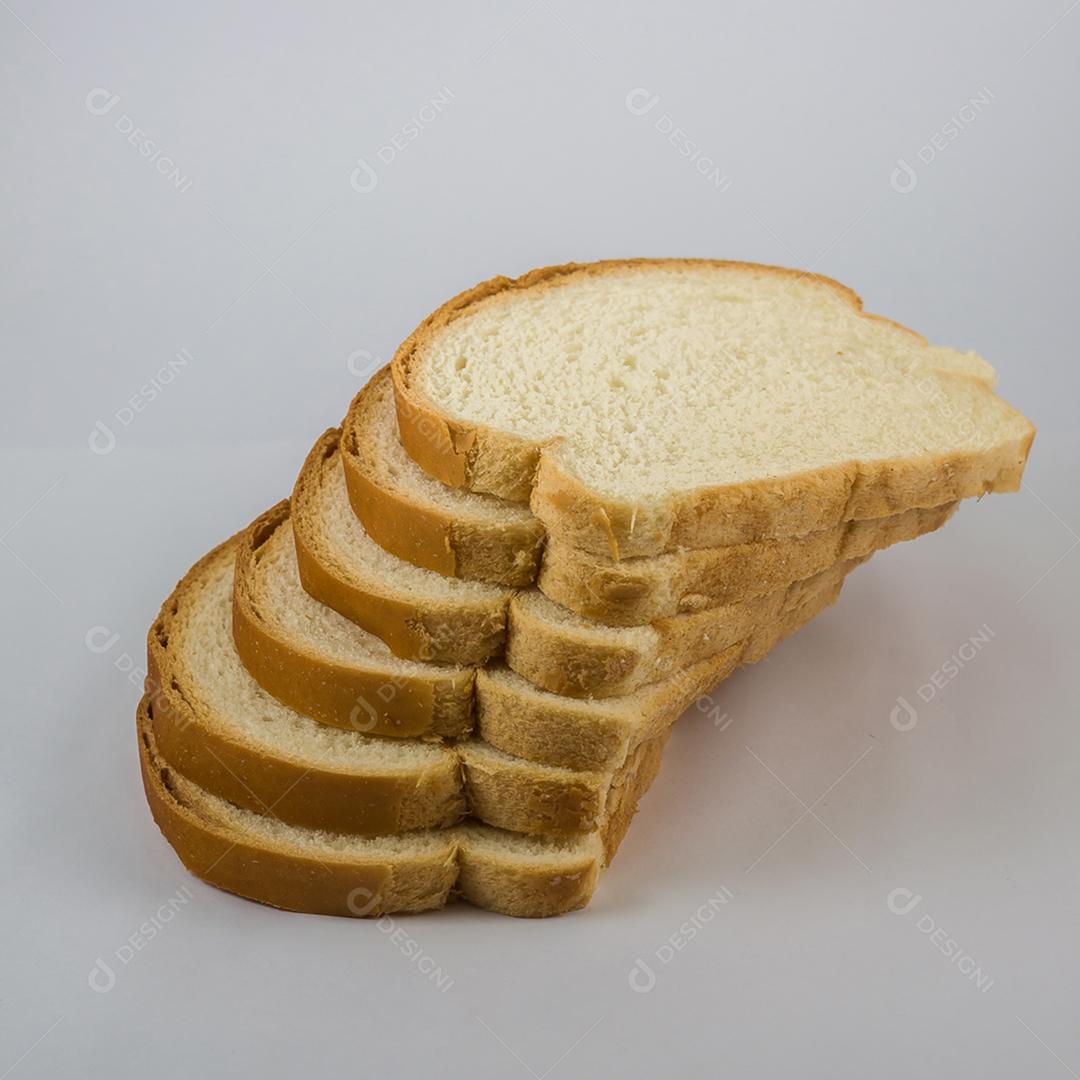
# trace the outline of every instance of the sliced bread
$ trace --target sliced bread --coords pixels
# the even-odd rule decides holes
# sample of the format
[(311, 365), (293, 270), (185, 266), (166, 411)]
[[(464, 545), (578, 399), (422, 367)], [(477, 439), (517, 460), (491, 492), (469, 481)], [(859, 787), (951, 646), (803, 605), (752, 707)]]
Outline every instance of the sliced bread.
[(201, 559), (175, 587), (148, 634), (148, 683), (155, 740), (163, 758), (195, 783), (237, 805), (304, 827), (373, 835), (447, 825), (461, 818), (466, 808), (457, 755), (441, 743), (377, 737), (328, 727), (287, 708), (262, 689), (245, 669), (232, 641), (233, 569), (241, 538), (236, 536)]
[[(917, 516), (926, 527), (951, 512), (946, 508), (865, 522), (854, 528), (841, 527), (811, 536), (638, 559), (616, 561), (559, 544), (547, 546), (541, 576), (547, 592), (568, 610), (536, 602), (523, 618), (528, 592), (522, 605), (514, 603), (515, 590), (445, 576), (399, 559), (373, 541), (349, 506), (340, 452), (332, 431), (325, 434), (305, 462), (292, 498), (292, 520), (301, 583), (308, 594), (387, 642), (394, 653), (405, 658), (478, 666), (506, 652), (511, 666), (527, 677), (549, 670), (556, 660), (547, 654), (553, 645), (564, 654), (581, 647), (574, 669), (606, 673), (594, 688), (570, 674), (565, 693), (602, 694), (613, 649), (622, 656), (626, 637), (610, 628), (641, 624), (707, 606), (689, 595), (702, 578), (714, 611), (686, 630), (671, 626), (660, 632), (668, 638), (696, 636), (706, 646), (710, 632), (723, 635), (732, 618), (731, 606), (749, 600), (748, 617), (760, 607), (763, 594), (786, 590), (795, 579), (814, 576), (839, 560), (847, 561), (915, 534)], [(597, 623), (594, 635), (581, 635), (571, 628), (585, 616)], [(539, 615), (552, 614), (544, 632), (532, 636)], [(719, 641), (716, 651), (738, 640), (738, 635)], [(565, 692), (552, 682), (537, 682), (543, 688)], [(707, 649), (698, 650), (698, 659), (710, 655)]]
[(444, 575), (520, 587), (535, 582), (545, 535), (543, 527), (526, 506), (492, 496), (449, 487), (427, 475), (406, 453), (399, 439), (390, 367), (383, 369), (356, 395), (342, 428), (341, 455), (349, 498), (368, 535), (386, 550), (406, 561)]
[(279, 702), (258, 684), (244, 666), (233, 643), (231, 617), (235, 561), (243, 536), (234, 537), (198, 562), (166, 602), (148, 637), (148, 689), (154, 737), (163, 759), (196, 784), (238, 806), (300, 827), (373, 835), (444, 826), (459, 820), (470, 808), (486, 823), (522, 833), (573, 833), (595, 829), (613, 780), (613, 771), (576, 771), (523, 760), (473, 738), (457, 743), (376, 736), (319, 723)]
[[(233, 639), (240, 658), (259, 684), (277, 699), (320, 722), (375, 735), (414, 736), (421, 735), (458, 736), (471, 730), (474, 671), (472, 667), (444, 667), (396, 657), (383, 641), (314, 600), (300, 587), (288, 501), (284, 501), (263, 515), (243, 533), (237, 547), (233, 603)], [(320, 644), (345, 655), (350, 662), (328, 665), (319, 652)]]
[(350, 506), (338, 445), (340, 432), (330, 429), (320, 438), (304, 463), (292, 495), (292, 520), (300, 579), (307, 593), (380, 638), (400, 657), (431, 662), (476, 666), (501, 653), (505, 639), (507, 607), (513, 591), (508, 587), (454, 578), (414, 565), (385, 550), (368, 535)]
[(679, 668), (710, 657), (739, 642), (765, 624), (776, 621), (818, 595), (835, 595), (846, 575), (870, 556), (839, 562), (819, 574), (757, 598), (665, 618), (643, 626), (612, 627), (578, 615), (549, 599), (536, 588), (516, 593), (510, 605), (505, 661), (507, 665), (534, 685), (553, 694), (574, 697), (616, 697), (671, 676)]
[(663, 738), (645, 744), (612, 785), (599, 829), (564, 839), (528, 836), (471, 822), (443, 828), (376, 837), (293, 825), (236, 805), (202, 788), (176, 769), (158, 749), (150, 716), (150, 700), (144, 697), (138, 716), (139, 753), (145, 793), (155, 821), (185, 866), (196, 876), (218, 888), (279, 908), (310, 913), (361, 917), (436, 909), (455, 896), (489, 910), (524, 917), (549, 916), (581, 908), (591, 899), (601, 869), (611, 861), (633, 817), (638, 802), (659, 770)]
[(447, 484), (530, 503), (551, 537), (597, 554), (630, 557), (809, 533), (836, 525), (1018, 488), (1035, 428), (993, 393), (994, 369), (976, 355), (930, 346), (915, 332), (864, 311), (856, 293), (822, 276), (771, 267), (705, 260), (619, 260), (539, 269), (515, 280), (497, 277), (459, 295), (432, 314), (399, 348), (392, 365), (402, 443), (427, 473)]
[(911, 540), (940, 528), (955, 513), (957, 502), (942, 506), (909, 510), (889, 517), (860, 520), (809, 534), (717, 548), (688, 549), (663, 555), (616, 560), (584, 551), (557, 539), (549, 539), (538, 586), (551, 600), (585, 617), (618, 626), (633, 626), (730, 603), (747, 601), (821, 572), (836, 562), (862, 558), (896, 543)]
[(760, 624), (742, 640), (701, 661), (681, 666), (675, 674), (619, 697), (579, 700), (546, 692), (510, 670), (497, 667), (477, 671), (477, 734), (487, 743), (513, 755), (571, 769), (609, 769), (618, 767), (639, 744), (666, 730), (691, 705), (741, 666), (762, 659), (775, 644), (801, 627), (837, 600), (843, 581), (842, 573), (810, 590), (802, 602), (778, 613), (774, 620)]
[[(470, 807), (480, 818), (498, 823), (525, 818), (531, 823), (514, 828), (550, 834), (579, 830), (599, 813), (613, 772), (639, 744), (667, 729), (693, 701), (743, 663), (756, 659), (777, 641), (835, 600), (849, 566), (845, 563), (758, 610), (759, 619), (740, 619), (729, 610), (729, 632), (741, 624), (742, 634), (728, 638), (729, 648), (704, 648), (702, 657), (686, 658), (647, 687), (621, 697), (581, 700), (544, 692), (502, 664), (476, 671), (476, 724), (480, 737), (457, 742)], [(241, 624), (239, 597), (261, 593), (274, 598), (275, 612), (259, 629), (273, 663), (248, 668), (256, 680), (286, 705), (341, 728), (366, 731), (385, 706), (396, 703), (400, 681), (391, 675), (380, 685), (372, 668), (367, 633), (307, 594), (298, 584), (289, 523), (278, 507), (251, 526), (240, 544), (235, 573), (236, 625)], [(417, 702), (424, 716), (430, 712), (426, 698)], [(447, 669), (413, 663), (436, 673)], [(507, 747), (529, 748), (525, 755)]]

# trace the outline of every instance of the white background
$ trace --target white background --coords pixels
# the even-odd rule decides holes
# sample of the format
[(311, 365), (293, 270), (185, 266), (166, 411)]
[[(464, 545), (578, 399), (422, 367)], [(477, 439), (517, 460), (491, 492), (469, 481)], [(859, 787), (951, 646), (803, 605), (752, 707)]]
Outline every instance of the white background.
[[(1080, 16), (1065, 0), (999, 3), (571, 4), (563, 0), (446, 4), (67, 4), (6, 0), (0, 5), (2, 301), (2, 647), (0, 1076), (451, 1076), (1066, 1077), (1080, 1073), (1077, 952), (1080, 918), (1080, 740), (1076, 690), (1080, 432), (1076, 425), (1077, 74)], [(817, 269), (856, 287), (868, 305), (944, 343), (981, 352), (1000, 369), (1002, 393), (1040, 426), (1023, 493), (968, 504), (942, 533), (889, 551), (855, 574), (838, 606), (715, 694), (727, 725), (688, 714), (620, 855), (585, 913), (523, 923), (461, 907), (399, 924), (453, 981), (443, 993), (372, 923), (281, 914), (219, 893), (188, 877), (149, 819), (138, 782), (133, 713), (139, 690), (124, 675), (162, 598), (195, 558), (287, 492), (308, 445), (341, 416), (363, 372), (441, 300), (483, 278), (561, 261), (637, 255), (727, 256)], [(185, 886), (193, 898), (128, 964), (124, 942)], [(926, 704), (917, 692), (983, 626), (991, 640)], [(993, 982), (980, 992), (919, 927), (940, 926)], [(677, 952), (663, 945), (722, 888), (733, 898)], [(436, 94), (447, 102), (389, 162), (379, 155)], [(140, 390), (182, 349), (191, 357), (151, 400)], [(657, 975), (650, 993), (633, 992), (627, 975), (640, 957)], [(908, 915), (891, 914), (886, 899), (898, 887), (923, 897)], [(669, 137), (714, 162), (725, 184), (702, 175)], [(899, 695), (919, 707), (910, 731), (889, 723)], [(108, 994), (87, 985), (99, 957), (118, 975)], [(350, 182), (361, 158), (376, 168), (375, 188), (362, 194)], [(900, 193), (889, 180), (902, 157), (916, 172), (915, 188)], [(117, 439), (108, 455), (87, 445), (100, 420)], [(84, 645), (95, 626), (118, 636), (106, 653)], [(639, 88), (660, 99), (644, 116), (625, 106)]]

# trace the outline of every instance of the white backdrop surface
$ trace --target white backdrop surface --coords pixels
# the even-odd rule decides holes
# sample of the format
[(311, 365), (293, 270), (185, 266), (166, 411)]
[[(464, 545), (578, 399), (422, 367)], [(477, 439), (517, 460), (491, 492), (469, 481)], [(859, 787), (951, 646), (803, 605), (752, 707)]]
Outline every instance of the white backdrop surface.
[[(1075, 331), (1079, 13), (1064, 0), (1024, 4), (569, 3), (81, 5), (10, 0), (0, 5), (2, 305), (0, 584), (4, 601), (2, 671), (0, 1076), (422, 1075), (461, 1076), (1064, 1077), (1080, 1075), (1077, 954), (1080, 907), (1080, 746), (1076, 687), (1080, 436)], [(462, 907), (393, 925), (286, 915), (224, 895), (188, 877), (153, 825), (139, 789), (133, 719), (145, 629), (171, 585), (200, 554), (286, 493), (308, 446), (413, 324), (444, 298), (484, 277), (556, 262), (643, 254), (734, 257), (813, 268), (854, 286), (868, 305), (946, 344), (979, 350), (1000, 369), (1002, 392), (1040, 426), (1023, 493), (968, 504), (942, 533), (884, 553), (852, 577), (838, 606), (715, 693), (716, 714), (687, 714), (626, 843), (587, 911), (549, 922), (516, 922)]]

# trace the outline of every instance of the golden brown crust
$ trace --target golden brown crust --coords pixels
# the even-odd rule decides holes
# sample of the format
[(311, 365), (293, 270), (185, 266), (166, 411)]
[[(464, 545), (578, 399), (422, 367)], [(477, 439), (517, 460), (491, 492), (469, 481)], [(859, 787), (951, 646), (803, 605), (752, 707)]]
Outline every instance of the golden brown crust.
[(542, 455), (530, 506), (552, 536), (562, 544), (616, 559), (654, 556), (686, 549), (702, 549), (803, 536), (854, 521), (876, 521), (907, 509), (928, 509), (967, 498), (1019, 490), (1023, 470), (1035, 433), (1032, 427), (1023, 438), (991, 455), (975, 450), (895, 462), (850, 462), (823, 470), (760, 481), (752, 485), (705, 488), (675, 496), (665, 502), (647, 506), (605, 497), (601, 500), (571, 474), (556, 455)]
[(167, 761), (195, 783), (237, 805), (261, 814), (269, 809), (281, 820), (304, 827), (372, 835), (425, 827), (439, 827), (460, 819), (465, 809), (455, 758), (449, 753), (442, 768), (404, 770), (395, 775), (381, 768), (360, 772), (319, 767), (306, 760), (266, 755), (261, 748), (222, 729), (185, 695), (185, 677), (169, 646), (180, 604), (188, 590), (199, 588), (214, 565), (221, 559), (234, 557), (239, 535), (212, 550), (187, 573), (164, 604), (148, 635), (147, 689), (152, 701), (151, 720), (160, 753)]
[(274, 907), (301, 912), (359, 917), (440, 908), (453, 895), (490, 910), (520, 917), (550, 916), (583, 907), (590, 899), (603, 865), (614, 856), (638, 804), (659, 769), (664, 739), (645, 744), (612, 782), (600, 836), (602, 846), (546, 860), (514, 857), (471, 841), (467, 830), (447, 829), (447, 845), (424, 854), (392, 857), (314, 854), (248, 836), (209, 819), (183, 800), (168, 763), (157, 748), (144, 697), (137, 721), (141, 770), (146, 797), (156, 823), (185, 866), (199, 878), (219, 888)]
[(430, 858), (420, 875), (415, 865), (403, 876), (410, 888), (395, 880), (395, 866), (386, 860), (344, 860), (306, 855), (301, 851), (286, 851), (258, 842), (201, 816), (194, 807), (184, 804), (171, 779), (171, 766), (158, 751), (148, 717), (141, 705), (138, 720), (140, 763), (146, 797), (156, 823), (185, 866), (199, 879), (232, 893), (282, 909), (328, 915), (379, 914), (386, 910), (417, 911), (443, 906), (456, 877), (453, 858)]
[(328, 477), (328, 470), (340, 467), (338, 451), (339, 432), (332, 428), (321, 437), (306, 459), (292, 496), (292, 518), (298, 568), (306, 592), (383, 640), (396, 655), (408, 659), (468, 666), (478, 665), (501, 652), (505, 636), (506, 609), (510, 598), (509, 590), (496, 598), (485, 598), (434, 607), (396, 595), (391, 585), (375, 579), (363, 580), (332, 557), (321, 543), (313, 510), (319, 487)]
[(446, 508), (421, 501), (400, 485), (387, 484), (378, 469), (379, 448), (369, 440), (370, 413), (375, 400), (390, 380), (390, 368), (384, 368), (355, 396), (342, 427), (341, 456), (350, 502), (369, 536), (388, 552), (413, 564), (449, 576), (519, 587), (532, 583), (536, 578), (545, 534), (542, 524), (533, 516), (521, 521), (480, 522), (459, 518)]
[(717, 548), (689, 549), (666, 555), (623, 559), (617, 562), (585, 552), (559, 540), (550, 540), (538, 585), (549, 598), (582, 616), (615, 626), (643, 625), (662, 619), (756, 597), (821, 572), (838, 561), (860, 557), (940, 528), (956, 510), (956, 502), (926, 509), (909, 510), (889, 517), (847, 522), (837, 527), (806, 535)]
[(813, 597), (836, 591), (848, 573), (870, 556), (839, 562), (815, 577), (801, 580), (754, 599), (656, 620), (640, 635), (603, 638), (591, 625), (570, 625), (537, 615), (527, 595), (518, 594), (511, 603), (505, 660), (508, 666), (535, 686), (557, 695), (578, 698), (607, 698), (629, 694), (646, 685), (665, 679), (682, 667), (709, 658)]
[(500, 860), (465, 843), (458, 848), (458, 877), (454, 895), (470, 904), (505, 915), (529, 918), (551, 917), (584, 908), (592, 898), (602, 870), (602, 851), (595, 854), (583, 853), (574, 860), (563, 860), (550, 867), (524, 867), (520, 862)]
[(466, 809), (458, 780), (455, 761), (448, 761), (444, 775), (403, 772), (399, 775), (343, 773), (313, 768), (305, 762), (272, 757), (229, 737), (204, 722), (194, 711), (180, 706), (174, 693), (156, 695), (150, 718), (162, 757), (195, 783), (237, 805), (257, 813), (271, 813), (280, 820), (303, 827), (378, 836), (420, 827), (440, 827), (460, 820)]
[[(529, 616), (520, 596), (508, 596), (506, 658), (512, 668), (541, 688), (571, 696), (614, 696), (666, 677), (685, 659), (701, 659), (720, 648), (701, 639), (711, 631), (706, 618), (696, 639), (685, 637), (693, 631), (678, 625), (679, 616), (712, 611), (720, 604), (747, 608), (737, 614), (744, 625), (753, 619), (763, 593), (805, 587), (805, 580), (839, 561), (863, 556), (865, 552), (911, 535), (897, 531), (898, 516), (842, 526), (807, 536), (617, 562), (571, 548), (559, 541), (552, 545), (544, 564), (545, 589), (560, 603), (604, 625), (637, 625), (646, 622), (667, 623), (661, 636), (674, 648), (646, 672), (637, 664), (642, 654), (576, 631), (568, 625)], [(294, 523), (302, 575), (309, 592), (347, 616), (354, 609), (339, 595), (350, 590), (355, 561), (318, 545), (327, 506), (307, 497), (294, 499)], [(395, 632), (401, 621), (391, 618), (388, 629), (374, 618), (404, 602), (410, 613), (418, 606), (401, 589), (382, 580), (354, 604), (366, 611), (364, 626), (377, 634)], [(429, 624), (444, 627), (439, 656), (460, 658), (473, 643), (462, 631), (454, 638), (454, 604), (445, 619), (433, 617), (438, 608), (428, 603)], [(328, 433), (329, 458), (316, 449), (309, 457), (297, 486), (299, 492), (315, 490), (319, 482), (313, 470), (334, 468), (333, 433)], [(933, 528), (948, 509), (936, 508), (929, 511), (910, 511), (907, 517)], [(704, 575), (709, 581), (699, 596), (697, 579)]]
[(460, 749), (469, 813), (483, 822), (511, 831), (540, 836), (566, 837), (600, 828), (603, 824), (605, 799), (612, 780), (612, 772), (564, 771), (553, 776), (538, 768), (515, 774), (503, 768), (492, 768), (487, 756), (470, 754), (468, 744), (463, 744)]
[(638, 801), (648, 789), (660, 770), (663, 753), (670, 731), (666, 731), (659, 736), (639, 745), (628, 759), (625, 767), (617, 773), (609, 792), (606, 807), (606, 823), (604, 831), (605, 865), (610, 864), (627, 832), (638, 807)]
[[(439, 828), (460, 820), (471, 804), (473, 815), (490, 824), (523, 834), (572, 834), (595, 829), (611, 773), (554, 772), (530, 761), (487, 752), (469, 741), (456, 744), (430, 743), (441, 751), (406, 767), (381, 764), (323, 767), (309, 754), (302, 755), (243, 736), (196, 699), (190, 676), (174, 640), (190, 599), (225, 562), (232, 562), (250, 532), (237, 535), (198, 562), (172, 592), (148, 636), (147, 714), (162, 759), (200, 787), (242, 808), (302, 827), (366, 835), (382, 835), (422, 828)], [(275, 521), (282, 511), (277, 507), (268, 520)]]
[[(449, 485), (493, 494), (518, 502), (527, 502), (540, 452), (539, 444), (475, 424), (462, 424), (444, 416), (410, 386), (410, 367), (414, 356), (432, 334), (480, 302), (519, 286), (532, 274), (515, 280), (500, 276), (481, 283), (451, 299), (429, 316), (397, 350), (392, 365), (400, 438), (406, 450), (429, 474)], [(549, 268), (553, 275), (560, 268)]]
[(406, 737), (425, 735), (456, 736), (466, 734), (472, 727), (472, 693), (474, 669), (432, 668), (425, 675), (405, 674), (380, 667), (377, 662), (350, 664), (332, 661), (314, 651), (307, 650), (263, 618), (255, 581), (255, 571), (264, 547), (289, 519), (289, 504), (286, 500), (261, 516), (243, 533), (238, 546), (233, 599), (233, 635), (237, 650), (246, 668), (267, 692), (295, 710), (322, 723), (367, 734)]
[(587, 905), (595, 889), (602, 869), (613, 860), (637, 810), (639, 800), (649, 788), (659, 770), (667, 737), (666, 733), (639, 746), (614, 777), (607, 795), (600, 834), (603, 844), (603, 858), (579, 857), (575, 864), (567, 865), (564, 859), (550, 870), (511, 874), (507, 866), (493, 865), (475, 857), (466, 843), (459, 851), (460, 876), (457, 888), (463, 898), (477, 905), (513, 915), (548, 916), (579, 909)]
[(476, 688), (478, 717), (477, 732), (486, 742), (510, 754), (564, 768), (601, 770), (622, 763), (637, 746), (662, 734), (698, 699), (731, 675), (741, 665), (758, 661), (778, 642), (798, 629), (838, 599), (843, 577), (809, 593), (802, 603), (780, 612), (774, 620), (758, 625), (741, 640), (710, 656), (681, 667), (664, 682), (652, 684), (626, 697), (609, 699), (609, 708), (599, 713), (585, 702), (538, 692), (523, 695), (512, 683), (487, 670), (478, 672)]
[(923, 337), (888, 319), (864, 312), (858, 294), (831, 279), (786, 268), (718, 260), (632, 259), (539, 268), (517, 279), (496, 277), (458, 295), (429, 316), (398, 349), (392, 364), (402, 443), (424, 470), (446, 483), (530, 503), (550, 535), (576, 547), (617, 558), (660, 554), (683, 547), (712, 547), (819, 530), (849, 520), (883, 517), (902, 509), (929, 507), (990, 492), (1016, 491), (1035, 430), (1030, 424), (1014, 443), (990, 449), (977, 447), (947, 455), (879, 463), (848, 462), (806, 474), (763, 479), (752, 484), (701, 488), (643, 506), (597, 494), (571, 475), (558, 459), (558, 439), (538, 442), (474, 422), (445, 417), (417, 388), (413, 374), (427, 344), (444, 327), (473, 308), (522, 289), (551, 288), (573, 275), (595, 275), (635, 268), (708, 266), (734, 268), (816, 282), (842, 297), (859, 315), (903, 329), (925, 344)]
[(411, 563), (451, 577), (457, 576), (458, 558), (452, 539), (451, 523), (438, 520), (424, 513), (422, 508), (412, 508), (397, 497), (397, 493), (385, 490), (362, 468), (362, 461), (355, 452), (346, 452), (343, 439), (342, 458), (350, 504), (369, 535), (386, 550)]

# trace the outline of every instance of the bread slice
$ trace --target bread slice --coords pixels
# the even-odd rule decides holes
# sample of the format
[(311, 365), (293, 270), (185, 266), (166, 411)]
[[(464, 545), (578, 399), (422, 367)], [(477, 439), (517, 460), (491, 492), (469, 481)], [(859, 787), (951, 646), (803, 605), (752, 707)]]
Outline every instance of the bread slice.
[(412, 564), (386, 551), (367, 534), (350, 506), (338, 447), (339, 431), (330, 429), (320, 438), (304, 463), (292, 495), (292, 519), (299, 573), (304, 588), (316, 599), (383, 640), (397, 656), (431, 662), (476, 666), (501, 653), (505, 640), (507, 608), (513, 591), (508, 587), (454, 578)]
[[(374, 736), (319, 723), (277, 701), (245, 669), (231, 637), (234, 566), (242, 538), (238, 535), (199, 561), (166, 602), (148, 637), (149, 713), (161, 757), (194, 783), (242, 808), (301, 827), (367, 835), (381, 835), (453, 824), (469, 809), (488, 824), (523, 833), (571, 834), (595, 829), (613, 782), (613, 770), (574, 771), (523, 760), (473, 739), (458, 743)], [(336, 678), (336, 669), (325, 668), (327, 676)]]
[(536, 588), (516, 593), (510, 607), (505, 661), (508, 666), (535, 686), (559, 696), (600, 698), (627, 695), (642, 687), (672, 676), (680, 668), (713, 656), (818, 597), (836, 598), (843, 579), (870, 556), (839, 562), (812, 578), (801, 580), (754, 599), (661, 619), (644, 626), (612, 627), (578, 615), (552, 601)]
[[(743, 663), (758, 659), (774, 643), (835, 600), (850, 565), (845, 564), (757, 607), (758, 619), (727, 612), (728, 624), (728, 647), (697, 647), (702, 656), (687, 656), (643, 690), (607, 700), (579, 700), (541, 691), (512, 670), (497, 664), (476, 672), (475, 718), (480, 737), (457, 742), (471, 811), (486, 820), (529, 833), (560, 834), (581, 830), (599, 817), (612, 776), (637, 746), (667, 729), (692, 702)], [(279, 507), (258, 520), (241, 539), (235, 573), (234, 622), (238, 643), (249, 635), (243, 596), (262, 595), (273, 598), (274, 612), (257, 626), (264, 649), (254, 666), (245, 647), (237, 650), (256, 680), (287, 706), (341, 728), (367, 731), (400, 692), (410, 694), (411, 686), (391, 677), (379, 686), (370, 658), (369, 635), (303, 591), (295, 568), (289, 522)], [(426, 697), (417, 701), (423, 716), (431, 714)], [(432, 665), (411, 665), (434, 672), (449, 670)]]
[(545, 535), (543, 526), (527, 507), (492, 496), (451, 488), (428, 476), (406, 453), (399, 439), (390, 369), (386, 366), (356, 395), (342, 428), (341, 455), (350, 502), (369, 536), (387, 551), (408, 562), (450, 576), (520, 587), (534, 583), (537, 574)]
[[(323, 723), (370, 734), (406, 737), (423, 735), (454, 736), (466, 734), (472, 726), (474, 668), (450, 668), (397, 658), (383, 641), (316, 602), (302, 589), (297, 571), (288, 500), (266, 512), (242, 534), (238, 542), (233, 601), (233, 639), (241, 660), (260, 685), (278, 700)], [(327, 665), (324, 656), (328, 649), (344, 656), (349, 661)]]
[(197, 562), (167, 599), (148, 635), (148, 688), (155, 739), (163, 759), (194, 782), (237, 805), (304, 827), (373, 835), (448, 825), (460, 819), (466, 810), (458, 758), (453, 751), (440, 743), (376, 737), (326, 726), (287, 708), (262, 689), (246, 671), (234, 646), (232, 632), (233, 569), (241, 537), (234, 537)]
[[(757, 627), (802, 604), (814, 591), (830, 589), (868, 555), (839, 562), (811, 578), (784, 585), (763, 596), (667, 618), (645, 626), (611, 626), (578, 615), (531, 588), (514, 593), (510, 601), (505, 639), (505, 663), (542, 689), (572, 697), (616, 697), (673, 674), (677, 666), (704, 660), (736, 643)], [(269, 671), (262, 673), (258, 661), (240, 647), (246, 666), (271, 693), (307, 714), (330, 724), (354, 724), (365, 716), (376, 717), (387, 691), (368, 686), (360, 700), (347, 698), (337, 702), (304, 701), (286, 694), (304, 687), (334, 691), (338, 685), (355, 685), (339, 668), (335, 679), (316, 668), (302, 683), (292, 665), (282, 659), (280, 648), (268, 651)], [(378, 444), (393, 462), (395, 488), (372, 497), (373, 506), (395, 497), (394, 491), (413, 494), (429, 485), (440, 489), (448, 529), (455, 530), (459, 502), (478, 498), (511, 510), (503, 519), (511, 528), (522, 508), (493, 496), (477, 496), (432, 480), (388, 438)], [(352, 429), (367, 441), (367, 422), (373, 418), (396, 435), (396, 425), (385, 376), (378, 377), (368, 386), (378, 392), (370, 400), (368, 387), (355, 397), (351, 411)], [(338, 484), (336, 496), (328, 490), (323, 500), (306, 503), (307, 510), (322, 514), (333, 511), (351, 531), (360, 532), (345, 513)], [(343, 545), (336, 552), (326, 536), (312, 551), (336, 553), (332, 565), (340, 576), (363, 569), (363, 562), (353, 563)], [(326, 531), (314, 514), (305, 518), (308, 534), (317, 537)], [(404, 529), (414, 527), (405, 520), (405, 498), (390, 518)], [(340, 451), (347, 486), (351, 485), (350, 453)], [(377, 491), (381, 474), (375, 470), (365, 483)], [(288, 644), (295, 657), (304, 652), (296, 642)], [(235, 612), (246, 611), (239, 590)], [(372, 625), (363, 608), (349, 608)], [(360, 512), (364, 532), (373, 518)], [(800, 540), (792, 546), (805, 553), (809, 543)], [(444, 597), (445, 584), (435, 581), (439, 597)], [(504, 550), (509, 563), (516, 540)], [(319, 459), (322, 468), (333, 468), (328, 459)], [(401, 703), (400, 693), (394, 692), (390, 703)], [(771, 546), (774, 565), (779, 544)], [(409, 702), (417, 703), (416, 693), (409, 693)], [(280, 672), (284, 687), (273, 680)], [(263, 528), (264, 542), (270, 530)]]
[(397, 351), (392, 365), (402, 443), (426, 472), (447, 484), (530, 503), (552, 539), (615, 559), (745, 543), (761, 538), (792, 536), (998, 491), (1016, 491), (1034, 432), (1032, 424), (993, 393), (994, 370), (976, 355), (930, 346), (915, 332), (863, 311), (858, 295), (828, 278), (772, 267), (704, 260), (622, 260), (539, 269), (517, 279), (495, 278), (455, 297), (424, 321)]
[(471, 822), (443, 828), (376, 837), (300, 827), (239, 807), (200, 787), (177, 770), (161, 753), (155, 741), (149, 698), (142, 699), (138, 719), (140, 761), (145, 793), (156, 823), (185, 866), (199, 878), (219, 888), (279, 908), (317, 914), (368, 916), (438, 909), (455, 895), (478, 906), (509, 915), (533, 917), (554, 915), (586, 906), (602, 869), (612, 860), (642, 796), (659, 770), (664, 738), (643, 745), (611, 787), (600, 828), (565, 839), (526, 836)]
[[(395, 557), (373, 541), (349, 505), (343, 471), (333, 432), (327, 432), (305, 462), (292, 499), (292, 518), (300, 580), (313, 597), (384, 640), (398, 656), (478, 666), (506, 652), (511, 666), (528, 677), (552, 668), (546, 651), (554, 644), (564, 654), (581, 646), (584, 650), (573, 664), (581, 672), (606, 670), (613, 648), (622, 655), (626, 637), (612, 627), (645, 623), (705, 607), (688, 593), (704, 576), (714, 610), (685, 631), (672, 625), (660, 632), (667, 637), (698, 635), (703, 646), (712, 630), (722, 636), (733, 615), (729, 606), (749, 601), (748, 612), (758, 609), (767, 593), (787, 590), (792, 580), (817, 575), (837, 560), (848, 561), (917, 533), (920, 519), (926, 528), (949, 515), (948, 508), (866, 522), (853, 529), (842, 527), (805, 537), (618, 562), (558, 544), (548, 544), (541, 574), (545, 589), (569, 610), (561, 613), (552, 605), (533, 605), (533, 613), (553, 613), (545, 632), (531, 637), (537, 619), (522, 618), (524, 605), (513, 604), (514, 590), (448, 577)], [(604, 677), (593, 688), (568, 674), (566, 693), (603, 694)], [(582, 636), (569, 628), (584, 615), (598, 623), (595, 634)], [(719, 641), (714, 652), (738, 640), (738, 635)], [(538, 682), (544, 688), (564, 693), (558, 684)], [(710, 652), (702, 647), (696, 657), (703, 660)]]
[(942, 527), (956, 511), (957, 502), (924, 509), (916, 508), (889, 517), (847, 522), (834, 528), (797, 537), (775, 539), (717, 548), (689, 549), (664, 555), (616, 560), (583, 551), (560, 540), (550, 539), (539, 579), (540, 589), (552, 600), (585, 617), (618, 626), (634, 626), (735, 602), (745, 602), (819, 573), (836, 562), (862, 558), (898, 542), (914, 539)]
[(843, 582), (843, 573), (808, 590), (802, 602), (780, 611), (773, 620), (757, 625), (745, 638), (702, 661), (686, 664), (662, 681), (651, 683), (623, 696), (589, 700), (574, 699), (544, 691), (508, 669), (493, 668), (477, 671), (477, 733), (485, 742), (515, 756), (571, 769), (614, 769), (623, 763), (638, 745), (666, 730), (683, 712), (742, 665), (759, 661), (781, 640), (804, 625), (837, 599)]

